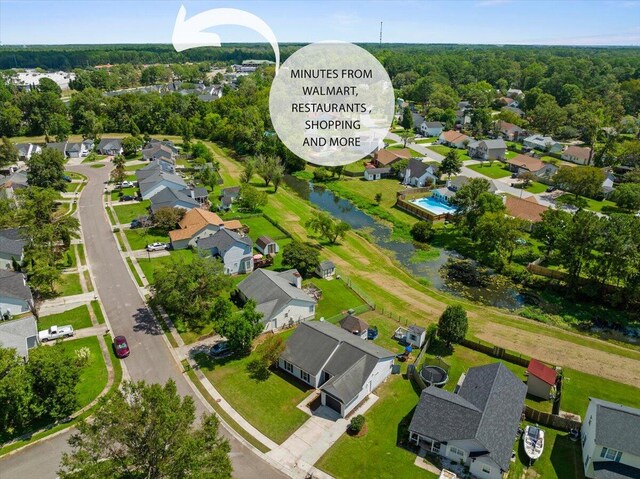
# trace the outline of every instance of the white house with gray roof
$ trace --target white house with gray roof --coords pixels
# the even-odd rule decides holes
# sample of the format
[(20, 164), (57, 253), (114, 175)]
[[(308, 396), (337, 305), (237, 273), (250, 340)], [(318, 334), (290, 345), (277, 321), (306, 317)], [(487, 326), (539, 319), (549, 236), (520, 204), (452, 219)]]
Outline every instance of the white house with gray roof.
[(320, 388), (322, 405), (329, 407), (345, 417), (385, 380), (391, 373), (395, 355), (394, 353), (350, 333), (330, 323), (322, 321), (312, 321), (300, 324), (288, 340), (278, 363), (279, 367), (314, 388)]
[(20, 143), (15, 145), (18, 151), (19, 160), (24, 161), (29, 160), (33, 154), (41, 153), (42, 149), (40, 145), (29, 143)]
[(0, 347), (5, 348), (12, 348), (16, 350), (18, 354), (26, 360), (28, 357), (28, 351), (39, 344), (38, 335), (38, 331), (36, 321), (32, 315), (24, 318), (7, 321), (0, 321)]
[(150, 198), (151, 204), (150, 208), (153, 213), (157, 212), (159, 209), (167, 207), (172, 208), (174, 207), (183, 209), (187, 211), (200, 206), (200, 203), (191, 197), (190, 194), (191, 190), (186, 189), (184, 190), (178, 190), (171, 188), (164, 188)]
[(468, 466), (471, 474), (480, 479), (501, 479), (509, 469), (514, 443), (521, 419), (527, 389), (526, 385), (500, 362), (469, 368), (456, 394), (433, 386), (428, 387), (423, 390), (409, 427), (409, 440), (422, 449)]
[(444, 129), (444, 125), (442, 122), (432, 121), (424, 121), (420, 126), (420, 132), (423, 136), (428, 137), (437, 137), (441, 134)]
[(279, 272), (263, 269), (256, 269), (248, 277), (238, 284), (238, 290), (243, 300), (253, 299), (257, 305), (257, 310), (263, 314), (262, 322), (265, 326), (265, 331), (275, 330), (292, 324), (312, 319), (315, 315), (316, 300), (302, 290), (302, 278), (296, 269)]
[(123, 153), (122, 140), (114, 138), (102, 138), (97, 147), (97, 152), (103, 155), (115, 156)]
[(187, 189), (187, 185), (181, 177), (174, 173), (170, 173), (163, 171), (157, 171), (142, 180), (139, 180), (138, 185), (142, 199), (149, 199), (161, 191), (166, 188), (177, 190), (182, 190)]
[(470, 157), (485, 160), (495, 159), (504, 160), (507, 149), (507, 146), (503, 139), (499, 139), (490, 139), (480, 140), (469, 143), (467, 147)]
[(213, 257), (220, 258), (224, 266), (224, 274), (231, 275), (245, 273), (250, 273), (253, 269), (254, 265), (253, 258), (253, 244), (251, 239), (246, 236), (240, 236), (238, 233), (222, 228), (212, 235), (197, 239), (196, 245), (198, 249), (209, 252)]
[(630, 407), (594, 398), (589, 398), (589, 405), (581, 429), (581, 437), (583, 464), (585, 477), (592, 479), (623, 479), (640, 478), (640, 409)]
[(31, 291), (26, 282), (26, 278), (24, 274), (10, 270), (0, 270), (0, 315), (7, 315), (5, 314), (15, 315), (30, 311), (31, 304), (33, 303), (33, 299)]
[(437, 165), (432, 165), (425, 162), (421, 159), (415, 158), (410, 158), (404, 174), (403, 184), (418, 187), (423, 187), (427, 185), (435, 184), (439, 180), (440, 176)]

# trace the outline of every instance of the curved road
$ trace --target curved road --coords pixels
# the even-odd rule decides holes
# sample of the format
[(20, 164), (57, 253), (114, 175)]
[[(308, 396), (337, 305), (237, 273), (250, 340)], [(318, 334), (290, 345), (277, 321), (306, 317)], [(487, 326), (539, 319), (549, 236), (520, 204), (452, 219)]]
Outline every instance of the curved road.
[[(165, 343), (162, 331), (155, 322), (142, 299), (125, 263), (121, 258), (118, 246), (114, 237), (102, 203), (103, 188), (111, 169), (109, 164), (102, 168), (91, 168), (87, 166), (78, 166), (71, 169), (87, 176), (89, 180), (79, 199), (79, 211), (87, 258), (92, 271), (96, 289), (102, 302), (114, 335), (121, 334), (127, 336), (132, 354), (124, 361), (131, 380), (163, 383), (170, 379), (174, 380), (181, 395), (193, 395), (198, 416), (207, 411), (205, 406), (194, 393)], [(6, 458), (0, 459), (0, 475), (1, 479), (55, 478), (62, 452), (70, 450), (66, 443), (72, 431), (67, 431), (59, 435), (40, 442)], [(221, 424), (220, 433), (229, 439), (235, 479), (252, 479), (258, 477), (262, 479), (281, 478), (287, 477), (268, 464), (239, 441)]]

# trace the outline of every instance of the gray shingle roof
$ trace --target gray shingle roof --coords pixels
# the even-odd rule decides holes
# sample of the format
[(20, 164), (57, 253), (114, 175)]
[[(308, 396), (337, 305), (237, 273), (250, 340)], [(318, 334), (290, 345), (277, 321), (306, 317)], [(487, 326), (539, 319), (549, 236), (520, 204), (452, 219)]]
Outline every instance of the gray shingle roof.
[(275, 241), (269, 237), (263, 235), (258, 238), (256, 242), (256, 245), (263, 249), (268, 245), (272, 243), (275, 243)]
[(436, 173), (438, 169), (429, 164), (424, 162), (420, 159), (414, 158), (410, 158), (407, 168), (409, 171), (411, 177), (419, 178), (422, 176), (431, 168), (431, 172)]
[(318, 266), (319, 270), (322, 271), (327, 271), (331, 270), (335, 268), (335, 264), (330, 260), (325, 260), (321, 262), (320, 262)]
[(46, 143), (46, 148), (56, 150), (60, 152), (64, 155), (66, 152), (67, 142), (56, 142), (52, 143)]
[(345, 330), (351, 333), (361, 333), (369, 328), (368, 324), (365, 321), (358, 317), (353, 315), (349, 315), (340, 321), (340, 326)]
[(430, 121), (432, 122), (425, 122), (426, 127), (431, 128), (442, 128), (444, 127), (443, 123), (435, 121)]
[(159, 209), (165, 207), (174, 207), (178, 205), (178, 203), (185, 203), (192, 207), (198, 207), (200, 204), (184, 192), (190, 190), (177, 190), (170, 188), (164, 188), (150, 198), (152, 212), (155, 212)]
[(10, 229), (6, 229), (0, 230), (0, 253), (2, 253), (20, 258), (22, 255), (26, 241), (22, 237), (20, 231), (16, 228), (12, 228)]
[(36, 346), (38, 333), (36, 321), (34, 317), (31, 316), (23, 318), (9, 321), (0, 322), (0, 345), (4, 348), (15, 348), (20, 356), (25, 357), (28, 355), (28, 350)]
[[(348, 404), (352, 400), (360, 393), (364, 384), (377, 364), (378, 360), (370, 356), (361, 356), (353, 363), (343, 363), (346, 364), (351, 364), (346, 370), (328, 380), (321, 388), (324, 391), (337, 399), (344, 404)], [(339, 356), (341, 350), (345, 348), (345, 345), (341, 345), (334, 356)]]
[(191, 190), (192, 199), (193, 198), (207, 198), (208, 196), (208, 192), (206, 188), (204, 187), (196, 187)]
[(268, 322), (290, 301), (295, 299), (315, 304), (315, 300), (302, 290), (297, 288), (291, 281), (292, 274), (298, 271), (294, 269), (278, 273), (270, 270), (259, 269), (253, 271), (249, 276), (238, 284), (238, 288), (245, 297), (256, 300), (257, 306), (257, 310), (264, 314), (263, 322)]
[(486, 145), (488, 149), (505, 149), (507, 148), (506, 144), (503, 139), (485, 139), (487, 140), (482, 140)]
[(30, 289), (26, 284), (24, 274), (8, 270), (0, 270), (0, 297), (6, 297), (13, 298), (25, 301), (32, 301), (32, 294)]
[(490, 457), (504, 470), (508, 470), (516, 432), (520, 421), (527, 389), (526, 385), (500, 362), (487, 365), (470, 368), (458, 393), (454, 394), (432, 386), (423, 391), (410, 425), (409, 430), (442, 442), (452, 440), (476, 439), (485, 447)]
[(640, 457), (640, 409), (638, 409), (590, 397), (590, 401), (596, 404), (596, 429), (595, 442), (599, 445), (615, 449), (635, 455)]
[(364, 171), (370, 174), (387, 174), (391, 172), (391, 168), (389, 167), (383, 167), (379, 168), (368, 168)]
[(122, 140), (113, 138), (102, 138), (98, 145), (98, 150), (119, 150), (122, 146)]
[(149, 147), (142, 150), (143, 159), (147, 160), (153, 158), (162, 158), (171, 161), (173, 160), (174, 153), (172, 149), (165, 145), (161, 143), (154, 143)]
[(243, 237), (235, 232), (224, 229), (219, 230), (212, 235), (197, 240), (197, 245), (198, 249), (211, 250), (215, 248), (220, 252), (226, 251), (236, 244), (240, 247), (247, 246), (251, 249), (252, 243), (251, 239), (247, 236)]
[(187, 186), (183, 179), (179, 176), (173, 173), (169, 173), (162, 171), (156, 171), (154, 174), (142, 180), (139, 180), (139, 187), (141, 195), (145, 195), (149, 191), (153, 189), (159, 183), (163, 181), (167, 181), (175, 185), (175, 189), (181, 190), (186, 188)]
[(420, 335), (425, 332), (425, 329), (422, 327), (416, 325), (412, 325), (408, 327), (408, 331), (412, 332), (418, 335)]
[(163, 171), (167, 173), (174, 173), (175, 171), (173, 165), (167, 162), (160, 160), (154, 160), (149, 163), (150, 164), (136, 171), (135, 175), (137, 180), (141, 181), (151, 176), (160, 171)]
[(240, 187), (238, 186), (232, 186), (234, 187), (230, 187), (224, 188), (221, 192), (221, 196), (226, 197), (224, 196), (233, 198), (238, 196), (239, 195)]

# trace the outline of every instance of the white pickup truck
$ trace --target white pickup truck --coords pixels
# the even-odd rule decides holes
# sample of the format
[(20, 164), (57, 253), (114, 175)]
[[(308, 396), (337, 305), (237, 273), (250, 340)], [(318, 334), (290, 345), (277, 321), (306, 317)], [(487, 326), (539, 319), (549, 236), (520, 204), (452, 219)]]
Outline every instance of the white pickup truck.
[(47, 330), (39, 331), (39, 337), (40, 341), (45, 342), (58, 339), (70, 337), (74, 336), (75, 333), (73, 327), (70, 325), (64, 326), (60, 326), (54, 325)]

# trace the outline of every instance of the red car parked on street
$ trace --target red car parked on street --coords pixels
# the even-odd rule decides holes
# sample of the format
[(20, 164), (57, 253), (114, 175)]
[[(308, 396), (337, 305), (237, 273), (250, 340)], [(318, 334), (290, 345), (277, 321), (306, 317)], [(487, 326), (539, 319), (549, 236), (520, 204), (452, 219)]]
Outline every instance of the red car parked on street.
[(130, 350), (127, 342), (125, 336), (117, 336), (114, 340), (114, 347), (115, 353), (118, 358), (124, 358), (129, 356)]

